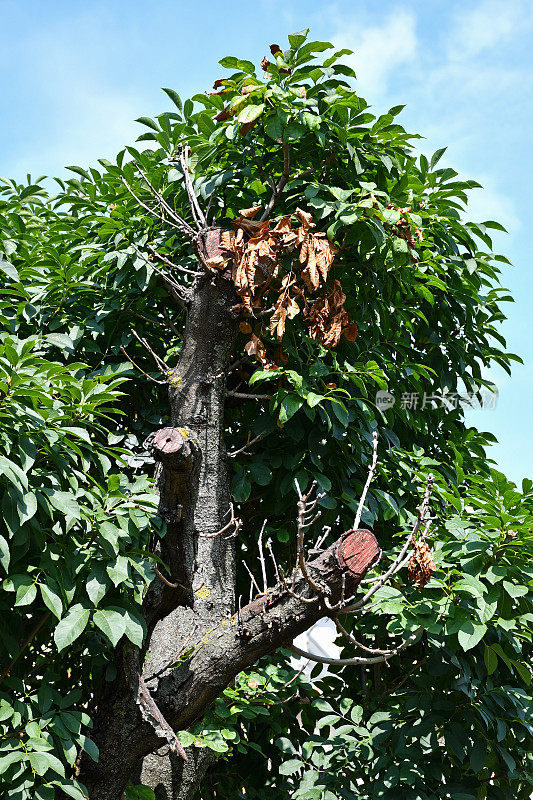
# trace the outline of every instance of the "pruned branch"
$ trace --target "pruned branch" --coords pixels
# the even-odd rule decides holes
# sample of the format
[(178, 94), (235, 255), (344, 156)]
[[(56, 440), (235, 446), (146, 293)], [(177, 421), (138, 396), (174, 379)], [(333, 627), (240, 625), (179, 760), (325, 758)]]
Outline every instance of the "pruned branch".
[(150, 724), (158, 737), (166, 739), (170, 746), (170, 749), (181, 757), (185, 761), (187, 761), (187, 755), (176, 734), (163, 715), (150, 693), (142, 676), (139, 676), (139, 684), (137, 696), (137, 703), (140, 709), (143, 719)]

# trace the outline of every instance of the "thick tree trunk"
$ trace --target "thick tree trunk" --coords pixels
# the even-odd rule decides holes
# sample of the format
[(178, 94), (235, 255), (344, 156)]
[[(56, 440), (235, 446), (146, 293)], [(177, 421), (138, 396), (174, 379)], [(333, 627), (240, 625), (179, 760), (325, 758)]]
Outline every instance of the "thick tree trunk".
[[(159, 462), (160, 511), (168, 530), (160, 545), (161, 554), (170, 571), (165, 580), (155, 580), (143, 605), (149, 633), (146, 648), (142, 653), (128, 644), (117, 650), (117, 678), (106, 686), (96, 711), (93, 737), (101, 752), (98, 764), (83, 758), (79, 777), (87, 786), (91, 800), (121, 800), (127, 781), (137, 778), (153, 787), (159, 800), (191, 800), (211, 757), (208, 751), (189, 748), (185, 762), (161, 736), (172, 742), (172, 730), (183, 730), (199, 720), (236, 674), (304, 631), (324, 614), (323, 604), (300, 575), (293, 589), (313, 601), (303, 604), (282, 585), (245, 607), (239, 616), (234, 615), (235, 560), (234, 539), (215, 535), (227, 522), (230, 505), (229, 477), (222, 434), (227, 373), (237, 324), (230, 311), (236, 299), (232, 282), (221, 277), (201, 284), (191, 301), (180, 360), (170, 380), (172, 428), (157, 433), (153, 442), (154, 455)], [(339, 555), (338, 542), (309, 564), (309, 570), (328, 586), (334, 602), (346, 580), (346, 591), (354, 588), (380, 551), (372, 534), (355, 531), (349, 540), (360, 549), (355, 562), (348, 564)], [(161, 727), (142, 705), (141, 677), (164, 718)], [(192, 650), (183, 664), (175, 668), (181, 652)], [(218, 232), (212, 232), (215, 248), (218, 242)]]
[[(200, 719), (214, 701), (239, 672), (255, 663), (259, 658), (287, 644), (321, 618), (325, 611), (322, 599), (312, 591), (304, 577), (299, 575), (290, 593), (283, 583), (243, 608), (240, 614), (214, 622), (207, 633), (195, 639), (191, 654), (178, 668), (165, 670), (161, 675), (145, 669), (144, 675), (154, 700), (174, 730), (186, 729)], [(152, 725), (141, 717), (133, 695), (130, 691), (126, 697), (119, 694), (109, 700), (101, 715), (106, 723), (102, 732), (105, 738), (95, 736), (102, 752), (100, 762), (82, 775), (89, 785), (91, 800), (119, 800), (126, 781), (134, 774), (139, 759), (161, 748), (161, 741)], [(347, 534), (308, 564), (309, 575), (328, 588), (331, 602), (335, 603), (339, 598), (344, 584), (346, 592), (352, 592), (379, 554), (379, 548), (374, 536), (367, 531), (355, 531)], [(348, 563), (341, 554), (341, 544), (356, 554)], [(304, 597), (309, 601), (304, 603), (293, 594)]]

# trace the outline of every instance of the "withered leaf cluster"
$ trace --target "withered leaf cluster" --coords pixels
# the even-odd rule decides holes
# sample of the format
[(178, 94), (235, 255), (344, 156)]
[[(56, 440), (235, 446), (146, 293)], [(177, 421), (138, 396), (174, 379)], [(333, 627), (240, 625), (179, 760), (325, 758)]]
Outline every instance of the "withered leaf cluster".
[[(336, 251), (323, 232), (315, 231), (311, 214), (299, 208), (293, 212), (276, 220), (256, 221), (261, 205), (240, 210), (239, 216), (232, 223), (234, 229), (222, 232), (219, 254), (207, 261), (208, 266), (215, 269), (226, 270), (231, 267), (232, 278), (241, 302), (240, 310), (252, 316), (266, 309), (267, 294), (273, 291), (277, 293), (270, 318), (270, 331), (280, 342), (285, 332), (286, 322), (302, 312), (308, 323), (310, 336), (328, 348), (337, 347), (342, 332), (352, 342), (357, 334), (357, 326), (350, 319), (344, 305), (346, 297), (338, 280), (335, 281), (333, 290), (316, 299), (311, 297), (321, 286), (325, 287)], [(249, 355), (254, 355), (265, 365), (268, 361), (264, 347), (257, 336), (252, 336), (246, 347)]]
[(413, 544), (413, 554), (408, 564), (408, 580), (416, 586), (423, 587), (428, 583), (432, 575), (436, 570), (431, 551), (425, 541), (415, 541)]

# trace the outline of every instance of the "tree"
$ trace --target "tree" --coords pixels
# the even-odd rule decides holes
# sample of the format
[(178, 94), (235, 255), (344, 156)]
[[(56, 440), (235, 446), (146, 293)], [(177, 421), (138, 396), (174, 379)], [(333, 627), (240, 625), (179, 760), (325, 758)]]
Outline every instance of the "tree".
[[(288, 51), (273, 45), (260, 78), (253, 63), (230, 57), (220, 63), (232, 73), (186, 103), (166, 89), (177, 110), (143, 122), (142, 149), (129, 147), (99, 169), (70, 168), (76, 175), (51, 195), (39, 179), (23, 185), (5, 180), (1, 204), (4, 292), (0, 359), (1, 379), (3, 522), (0, 549), (3, 571), (0, 709), (2, 778), (11, 798), (149, 798), (205, 797), (384, 798), (527, 798), (530, 791), (530, 598), (533, 483), (524, 480), (521, 493), (488, 463), (483, 447), (494, 438), (466, 426), (457, 392), (476, 398), (486, 386), (481, 368), (513, 361), (498, 330), (505, 295), (488, 230), (500, 224), (464, 222), (466, 191), (478, 185), (437, 164), (445, 151), (417, 159), (409, 136), (395, 120), (401, 106), (376, 119), (352, 87), (353, 73), (336, 53), (317, 64), (328, 43), (308, 41), (305, 32), (290, 36)], [(316, 683), (290, 665), (292, 638), (326, 613), (336, 619), (347, 653)]]

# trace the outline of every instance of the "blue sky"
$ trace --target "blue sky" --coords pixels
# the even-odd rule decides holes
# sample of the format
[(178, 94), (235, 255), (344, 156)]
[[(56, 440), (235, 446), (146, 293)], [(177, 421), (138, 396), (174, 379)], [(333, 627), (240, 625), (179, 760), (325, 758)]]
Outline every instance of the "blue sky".
[(510, 257), (515, 266), (504, 271), (504, 283), (516, 298), (503, 328), (510, 350), (521, 355), (526, 364), (516, 367), (511, 378), (496, 370), (490, 375), (500, 390), (496, 409), (469, 412), (469, 419), (481, 429), (494, 431), (500, 442), (489, 453), (513, 480), (532, 475), (533, 425), (533, 290), (530, 278), (531, 130), (533, 123), (532, 65), (533, 3), (529, 0), (413, 0), (406, 2), (343, 0), (339, 2), (280, 0), (181, 2), (118, 0), (112, 2), (48, 0), (0, 0), (0, 94), (2, 101), (0, 132), (0, 174), (23, 179), (26, 173), (64, 175), (65, 164), (91, 165), (98, 157), (111, 157), (141, 131), (134, 118), (167, 110), (169, 101), (159, 88), (168, 85), (184, 96), (209, 88), (222, 71), (217, 60), (230, 54), (259, 61), (273, 41), (285, 46), (286, 34), (310, 26), (313, 38), (327, 40), (356, 51), (351, 60), (358, 75), (359, 92), (380, 112), (400, 103), (407, 105), (400, 119), (407, 128), (426, 137), (419, 147), (428, 154), (447, 144), (446, 162), (486, 187), (473, 193), (469, 215), (477, 220), (496, 219), (508, 227), (509, 235), (497, 235), (497, 249)]

